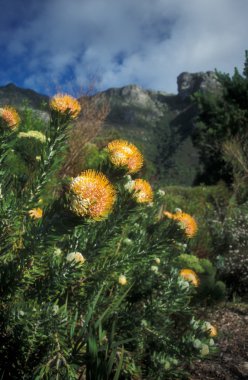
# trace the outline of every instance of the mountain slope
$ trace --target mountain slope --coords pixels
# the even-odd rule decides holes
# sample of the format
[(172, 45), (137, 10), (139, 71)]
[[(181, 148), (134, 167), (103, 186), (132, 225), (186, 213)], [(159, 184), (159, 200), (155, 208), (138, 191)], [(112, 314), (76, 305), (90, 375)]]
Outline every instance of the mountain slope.
[(118, 89), (112, 89), (108, 90), (104, 93), (108, 100), (110, 105), (110, 113), (105, 124), (105, 128), (112, 129), (118, 132), (120, 136), (134, 142), (142, 151), (147, 160), (151, 163), (156, 171), (155, 178), (162, 179), (166, 183), (175, 184), (192, 184), (199, 166), (198, 154), (193, 146), (190, 135), (193, 127), (192, 123), (192, 119), (196, 111), (189, 100), (182, 99), (177, 95), (172, 95), (160, 92), (156, 92), (142, 89), (135, 85), (131, 85)]
[(21, 108), (27, 105), (38, 113), (39, 116), (47, 120), (48, 115), (47, 110), (48, 112), (48, 105), (49, 97), (45, 95), (36, 92), (30, 89), (25, 89), (18, 87), (12, 83), (10, 83), (5, 86), (0, 87), (0, 106), (9, 105), (19, 108)]
[[(194, 128), (192, 120), (197, 112), (189, 97), (196, 91), (211, 91), (215, 92), (221, 89), (214, 72), (205, 73), (181, 73), (178, 78), (178, 94), (174, 95), (163, 92), (145, 90), (136, 85), (130, 85), (120, 88), (111, 88), (99, 94), (109, 101), (110, 112), (104, 124), (103, 132), (114, 131), (116, 136), (127, 139), (137, 145), (142, 151), (146, 159), (149, 174), (164, 184), (171, 184), (192, 185), (200, 168), (198, 153), (193, 145), (191, 136)], [(24, 101), (28, 102), (30, 107), (38, 111), (42, 110), (41, 117), (47, 117), (46, 109), (40, 105), (48, 102), (48, 97), (29, 90), (19, 88), (12, 84), (0, 88), (0, 105), (11, 104), (20, 107)]]

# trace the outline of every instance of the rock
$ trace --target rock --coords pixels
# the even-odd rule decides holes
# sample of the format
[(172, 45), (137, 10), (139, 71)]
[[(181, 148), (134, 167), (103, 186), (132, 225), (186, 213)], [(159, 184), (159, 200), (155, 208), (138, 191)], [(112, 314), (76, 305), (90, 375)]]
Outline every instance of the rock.
[(181, 73), (177, 78), (178, 94), (181, 99), (185, 99), (187, 98), (197, 91), (206, 92), (220, 92), (222, 87), (218, 80), (216, 73), (212, 71), (205, 72), (191, 73), (185, 72)]

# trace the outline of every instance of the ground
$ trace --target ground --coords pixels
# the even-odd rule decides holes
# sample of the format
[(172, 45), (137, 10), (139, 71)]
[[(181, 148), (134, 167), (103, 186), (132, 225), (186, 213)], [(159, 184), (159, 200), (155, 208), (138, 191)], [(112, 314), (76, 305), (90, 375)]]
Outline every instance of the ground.
[(241, 380), (248, 379), (248, 304), (227, 303), (211, 309), (200, 310), (200, 313), (203, 319), (211, 321), (211, 323), (217, 326), (219, 333), (217, 341), (217, 344), (219, 351), (216, 356), (203, 361), (199, 361), (195, 362), (191, 371), (191, 375), (190, 380), (213, 380), (217, 379), (222, 380)]

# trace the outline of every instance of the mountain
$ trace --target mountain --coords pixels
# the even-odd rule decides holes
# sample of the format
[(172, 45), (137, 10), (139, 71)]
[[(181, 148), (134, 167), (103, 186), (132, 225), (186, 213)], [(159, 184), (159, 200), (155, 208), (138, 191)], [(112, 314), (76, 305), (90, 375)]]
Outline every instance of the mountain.
[(48, 117), (48, 105), (49, 97), (46, 95), (40, 94), (30, 89), (25, 89), (18, 87), (12, 83), (10, 83), (5, 86), (0, 87), (0, 106), (9, 105), (19, 108), (21, 108), (27, 105), (37, 112), (38, 115), (46, 120)]
[(180, 74), (177, 79), (178, 89), (177, 95), (157, 91), (145, 90), (135, 85), (130, 85), (120, 88), (111, 88), (103, 93), (109, 101), (110, 107), (110, 112), (105, 124), (105, 128), (114, 130), (122, 137), (134, 142), (142, 151), (149, 162), (151, 173), (156, 171), (155, 178), (158, 178), (166, 184), (173, 184), (192, 185), (200, 169), (199, 156), (197, 151), (193, 145), (191, 136), (194, 129), (193, 119), (197, 112), (196, 106), (191, 101), (191, 95), (197, 91), (204, 92), (216, 92), (221, 91), (221, 87), (214, 72), (209, 71), (205, 73), (201, 72), (192, 74), (185, 72)]
[[(103, 133), (113, 131), (117, 137), (127, 139), (137, 145), (142, 151), (148, 163), (147, 168), (151, 176), (165, 184), (171, 184), (192, 185), (200, 169), (199, 156), (192, 142), (192, 133), (194, 129), (193, 118), (197, 112), (196, 106), (192, 102), (190, 96), (197, 91), (205, 91), (216, 92), (221, 91), (221, 87), (214, 72), (189, 73), (185, 72), (177, 77), (178, 95), (158, 91), (146, 90), (134, 84), (119, 88), (111, 88), (99, 94), (107, 99), (110, 107), (110, 112), (103, 126)], [(24, 100), (43, 117), (47, 117), (46, 108), (41, 108), (41, 103), (48, 103), (48, 97), (31, 90), (22, 89), (10, 84), (4, 87), (0, 87), (0, 105), (9, 104), (21, 107)]]

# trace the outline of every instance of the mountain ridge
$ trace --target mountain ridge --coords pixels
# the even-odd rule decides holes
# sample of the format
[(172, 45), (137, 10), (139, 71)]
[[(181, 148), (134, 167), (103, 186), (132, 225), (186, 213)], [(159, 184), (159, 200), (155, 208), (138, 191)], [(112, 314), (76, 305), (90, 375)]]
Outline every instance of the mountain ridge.
[[(183, 72), (177, 77), (178, 94), (172, 94), (161, 91), (155, 91), (143, 88), (135, 84), (114, 88), (110, 88), (97, 94), (97, 96), (104, 96), (109, 104), (110, 111), (103, 125), (103, 132), (112, 130), (120, 137), (131, 141), (141, 149), (148, 162), (151, 176), (167, 184), (192, 185), (201, 169), (200, 166), (198, 153), (192, 142), (192, 133), (194, 129), (194, 124), (193, 120), (197, 113), (196, 107), (191, 100), (191, 95), (197, 91), (205, 91), (216, 92), (220, 91), (221, 87), (214, 72), (191, 73)], [(10, 83), (0, 88), (0, 106), (7, 104), (19, 107), (26, 101), (42, 118), (48, 119), (48, 105), (49, 97), (38, 93), (30, 89), (23, 89)]]

